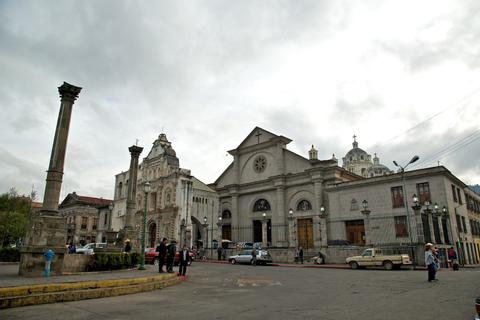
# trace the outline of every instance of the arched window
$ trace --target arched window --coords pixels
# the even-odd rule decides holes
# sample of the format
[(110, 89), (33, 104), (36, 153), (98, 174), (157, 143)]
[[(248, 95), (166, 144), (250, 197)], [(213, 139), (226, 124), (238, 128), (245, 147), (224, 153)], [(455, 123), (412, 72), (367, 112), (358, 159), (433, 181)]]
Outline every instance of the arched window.
[(306, 200), (303, 200), (299, 202), (297, 206), (297, 211), (307, 211), (312, 210), (312, 206), (310, 202)]
[(222, 220), (229, 219), (231, 219), (231, 212), (228, 210), (224, 210), (222, 213)]
[(117, 197), (120, 198), (122, 197), (123, 185), (121, 181), (118, 185)]
[(271, 209), (270, 205), (268, 201), (264, 199), (260, 199), (255, 202), (253, 209), (254, 212), (263, 211), (270, 211)]

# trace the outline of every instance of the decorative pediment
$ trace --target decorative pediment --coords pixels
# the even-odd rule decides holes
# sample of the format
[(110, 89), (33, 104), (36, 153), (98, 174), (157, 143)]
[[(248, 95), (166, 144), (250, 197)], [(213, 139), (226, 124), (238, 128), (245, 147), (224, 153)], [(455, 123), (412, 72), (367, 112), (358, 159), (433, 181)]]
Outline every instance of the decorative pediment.
[(251, 132), (240, 144), (235, 150), (237, 150), (264, 143), (270, 141), (275, 138), (283, 139), (285, 144), (287, 144), (292, 141), (291, 140), (282, 136), (279, 136), (259, 127), (255, 127)]

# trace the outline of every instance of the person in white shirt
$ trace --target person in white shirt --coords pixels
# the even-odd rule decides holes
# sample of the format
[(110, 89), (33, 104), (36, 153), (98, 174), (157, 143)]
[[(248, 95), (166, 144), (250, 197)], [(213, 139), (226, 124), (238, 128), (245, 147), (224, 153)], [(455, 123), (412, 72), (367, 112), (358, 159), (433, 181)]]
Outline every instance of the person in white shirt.
[(427, 243), (425, 247), (425, 265), (427, 266), (428, 274), (428, 282), (434, 281), (438, 281), (435, 278), (436, 270), (436, 266), (435, 257), (432, 250), (433, 246), (433, 244), (429, 243)]

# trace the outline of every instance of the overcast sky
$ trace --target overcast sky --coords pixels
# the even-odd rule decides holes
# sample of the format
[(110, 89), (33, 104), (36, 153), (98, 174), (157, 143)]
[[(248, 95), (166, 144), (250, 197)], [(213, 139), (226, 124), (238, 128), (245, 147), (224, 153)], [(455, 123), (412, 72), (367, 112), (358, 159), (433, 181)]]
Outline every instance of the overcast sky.
[(138, 138), (145, 157), (163, 128), (177, 153), (181, 166), (206, 183), (213, 182), (233, 160), (225, 151), (236, 148), (256, 125), (292, 140), (288, 149), (305, 156), (313, 143), (319, 151), (319, 158), (326, 159), (335, 154), (339, 161), (352, 146), (352, 135), (356, 133), (360, 147), (372, 154), (376, 152), (382, 163), (394, 170), (393, 160), (405, 165), (416, 153), (420, 158), (417, 168), (443, 164), (466, 183), (480, 183), (480, 18), (480, 1), (298, 1), (42, 1), (2, 0), (0, 6), (0, 193), (14, 187), (21, 193), (29, 193), (33, 185), (42, 199), (60, 101), (57, 88), (65, 81), (83, 88), (72, 114), (61, 200), (69, 192), (107, 198), (113, 197), (114, 175), (129, 168), (129, 148)]

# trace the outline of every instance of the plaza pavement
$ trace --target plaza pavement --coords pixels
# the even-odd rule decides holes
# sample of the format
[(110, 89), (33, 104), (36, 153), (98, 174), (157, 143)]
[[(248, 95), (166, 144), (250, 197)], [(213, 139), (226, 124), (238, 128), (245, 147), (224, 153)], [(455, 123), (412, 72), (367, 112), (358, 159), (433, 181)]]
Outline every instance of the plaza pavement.
[[(472, 319), (474, 310), (474, 298), (480, 295), (480, 269), (463, 269), (458, 272), (443, 270), (438, 274), (440, 281), (433, 283), (426, 282), (426, 271), (344, 270), (339, 269), (268, 266), (230, 265), (219, 263), (196, 263), (188, 268), (188, 279), (180, 285), (154, 291), (116, 297), (32, 306), (0, 310), (1, 320), (18, 319), (32, 319), (45, 320), (66, 318), (70, 320), (83, 319), (192, 319), (326, 319), (404, 319), (413, 320), (432, 319), (439, 320)], [(148, 270), (139, 272), (156, 272), (155, 267), (149, 266)], [(110, 275), (118, 275), (123, 272), (115, 272)]]

